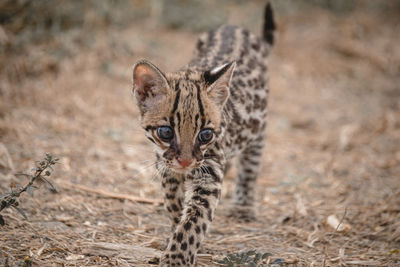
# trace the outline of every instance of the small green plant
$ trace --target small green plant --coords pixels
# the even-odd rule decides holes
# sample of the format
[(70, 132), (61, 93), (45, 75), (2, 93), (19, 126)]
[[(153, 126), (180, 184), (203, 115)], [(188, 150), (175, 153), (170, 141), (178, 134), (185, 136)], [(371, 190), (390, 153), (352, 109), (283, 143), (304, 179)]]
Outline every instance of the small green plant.
[(267, 265), (262, 263), (264, 259), (268, 259), (267, 258), (272, 255), (269, 253), (262, 253), (258, 252), (255, 250), (249, 250), (251, 251), (240, 252), (233, 254), (229, 254), (223, 259), (216, 262), (222, 266), (229, 267), (239, 267), (243, 266), (250, 267), (267, 267)]
[[(36, 167), (32, 170), (34, 174), (26, 174), (22, 173), (20, 174), (16, 174), (16, 176), (25, 176), (31, 179), (25, 186), (10, 185), (11, 192), (1, 195), (0, 196), (0, 212), (7, 208), (13, 208), (17, 210), (26, 220), (27, 218), (25, 213), (19, 206), (18, 199), (23, 192), (27, 192), (29, 195), (33, 196), (34, 189), (38, 188), (33, 183), (43, 183), (47, 184), (52, 192), (57, 192), (56, 188), (45, 177), (49, 177), (54, 170), (52, 166), (56, 164), (58, 160), (57, 158), (53, 158), (52, 154), (46, 153), (45, 158), (41, 161), (36, 162)], [(5, 222), (3, 217), (0, 213), (0, 225), (4, 226)]]

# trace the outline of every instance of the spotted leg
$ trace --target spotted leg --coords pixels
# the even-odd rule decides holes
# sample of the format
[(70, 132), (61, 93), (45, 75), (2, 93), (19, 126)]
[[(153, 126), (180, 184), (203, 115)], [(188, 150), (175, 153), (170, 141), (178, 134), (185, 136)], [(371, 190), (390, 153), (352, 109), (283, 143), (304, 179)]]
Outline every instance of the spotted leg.
[(231, 211), (230, 216), (235, 218), (241, 221), (250, 221), (256, 219), (255, 199), (256, 197), (256, 182), (259, 171), (262, 154), (263, 146), (263, 142), (258, 142), (260, 143), (250, 145), (241, 154), (238, 159), (238, 170), (234, 195), (233, 202), (233, 206)]
[[(171, 174), (167, 172), (163, 174), (162, 181), (162, 185), (164, 193), (164, 206), (167, 212), (171, 222), (172, 231), (174, 231), (181, 218), (183, 206), (183, 200), (184, 196), (183, 189), (183, 184), (184, 182), (183, 177)], [(168, 244), (168, 239), (167, 242)]]
[(181, 219), (177, 226), (161, 259), (160, 266), (194, 266), (197, 252), (209, 228), (221, 194), (221, 188), (222, 184), (224, 167), (215, 161), (209, 160), (202, 171), (197, 170), (186, 177), (185, 184), (185, 206), (183, 210)]

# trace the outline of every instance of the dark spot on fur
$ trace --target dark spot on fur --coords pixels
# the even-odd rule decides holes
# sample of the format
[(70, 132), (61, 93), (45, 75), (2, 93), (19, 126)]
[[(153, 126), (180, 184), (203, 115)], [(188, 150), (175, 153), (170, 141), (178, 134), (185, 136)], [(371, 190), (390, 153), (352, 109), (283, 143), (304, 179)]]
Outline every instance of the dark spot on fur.
[(173, 194), (166, 194), (166, 198), (169, 199), (174, 199), (175, 197), (175, 195)]
[(207, 226), (204, 222), (202, 225), (203, 232), (206, 232), (207, 230)]
[(208, 219), (211, 223), (212, 219), (212, 212), (210, 209), (208, 212)]
[(177, 179), (173, 178), (169, 178), (167, 181), (168, 183), (173, 184), (179, 184), (179, 181)]
[(181, 245), (181, 250), (185, 251), (187, 248), (187, 243), (185, 242), (184, 241)]
[(175, 212), (179, 211), (179, 209), (177, 205), (176, 204), (172, 204), (171, 208), (175, 211), (177, 211)]
[(186, 231), (189, 231), (192, 225), (189, 221), (185, 223), (184, 228)]
[(181, 232), (177, 234), (177, 241), (180, 243), (182, 241), (183, 237), (183, 232), (182, 234)]
[(190, 259), (190, 263), (193, 264), (194, 264), (194, 255), (191, 255)]
[(260, 43), (258, 42), (254, 43), (252, 43), (251, 47), (256, 51), (258, 52), (260, 49)]
[(195, 223), (197, 223), (198, 219), (198, 217), (194, 215), (192, 216), (191, 216), (190, 220)]
[(193, 200), (199, 201), (201, 205), (205, 207), (205, 208), (209, 208), (209, 204), (208, 200), (199, 196), (195, 196), (194, 195)]

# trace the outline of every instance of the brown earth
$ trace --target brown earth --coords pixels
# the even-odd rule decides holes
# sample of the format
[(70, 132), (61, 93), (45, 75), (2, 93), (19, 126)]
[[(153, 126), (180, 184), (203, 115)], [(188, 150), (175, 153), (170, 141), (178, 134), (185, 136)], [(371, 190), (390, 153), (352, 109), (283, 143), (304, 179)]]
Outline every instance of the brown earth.
[[(228, 254), (254, 249), (273, 255), (267, 260), (280, 266), (400, 266), (400, 51), (399, 16), (357, 9), (344, 15), (314, 8), (303, 12), (277, 13), (278, 32), (269, 67), (271, 88), (268, 138), (258, 190), (259, 218), (252, 223), (238, 223), (226, 216), (234, 184), (235, 169), (225, 179), (222, 199), (198, 265), (211, 266)], [(29, 51), (21, 55), (3, 55), (1, 62), (8, 65), (1, 75), (0, 104), (0, 192), (7, 192), (11, 182), (23, 184), (28, 182), (13, 174), (23, 171), (28, 172), (47, 151), (61, 159), (50, 179), (60, 192), (53, 195), (43, 185), (32, 197), (25, 193), (20, 199), (20, 207), (27, 213), (27, 221), (13, 208), (2, 211), (6, 225), (0, 228), (0, 266), (20, 266), (27, 255), (35, 266), (148, 266), (160, 254), (169, 231), (169, 223), (158, 201), (162, 197), (159, 180), (154, 175), (152, 148), (139, 126), (138, 113), (131, 95), (131, 65), (140, 58), (147, 58), (165, 70), (175, 70), (190, 58), (197, 34), (186, 31), (161, 28), (145, 21), (123, 29), (90, 32), (91, 42), (81, 46), (73, 33), (59, 35), (44, 44), (33, 44)], [(72, 46), (75, 52), (58, 61), (49, 56), (50, 48)], [(328, 216), (337, 218), (341, 226), (327, 224)], [(127, 196), (139, 197), (151, 203), (132, 201)], [(256, 32), (261, 18), (251, 28)]]

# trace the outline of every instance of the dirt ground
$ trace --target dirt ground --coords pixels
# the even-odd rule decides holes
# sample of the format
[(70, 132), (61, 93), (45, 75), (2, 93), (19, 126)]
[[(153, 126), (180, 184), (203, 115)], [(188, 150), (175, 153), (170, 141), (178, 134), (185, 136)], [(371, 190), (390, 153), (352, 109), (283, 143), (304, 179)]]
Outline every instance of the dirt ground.
[[(215, 262), (230, 253), (252, 250), (270, 254), (268, 266), (400, 266), (400, 50), (399, 17), (397, 12), (385, 14), (377, 11), (356, 9), (344, 15), (314, 7), (304, 12), (277, 12), (276, 18), (279, 29), (269, 64), (271, 93), (269, 101), (268, 136), (258, 190), (258, 220), (248, 223), (238, 223), (226, 216), (234, 184), (235, 169), (225, 177), (222, 199), (198, 262), (201, 266), (218, 266)], [(131, 93), (131, 66), (140, 58), (149, 59), (164, 70), (175, 70), (189, 60), (198, 34), (184, 30), (162, 28), (145, 21), (128, 27), (90, 33), (90, 42), (81, 45), (75, 33), (56, 36), (47, 43), (35, 44), (25, 54), (9, 56), (3, 54), (1, 62), (8, 65), (1, 75), (0, 96), (0, 192), (7, 192), (11, 183), (26, 183), (23, 177), (14, 177), (16, 172), (28, 172), (48, 151), (61, 159), (50, 179), (60, 192), (52, 193), (43, 186), (32, 197), (27, 194), (21, 195), (20, 206), (28, 216), (26, 221), (14, 208), (1, 211), (7, 225), (0, 227), (0, 266), (23, 266), (24, 257), (29, 256), (33, 266), (147, 266), (155, 263), (162, 250), (169, 231), (169, 223), (159, 202), (162, 197), (159, 180), (154, 175), (152, 148), (139, 126), (138, 115)], [(71, 47), (75, 52), (54, 62), (48, 55), (55, 46)], [(328, 217), (338, 219), (340, 226), (328, 224)], [(259, 32), (260, 18), (249, 27)], [(129, 196), (136, 197), (141, 201), (132, 201)], [(233, 20), (239, 24), (240, 16)]]

